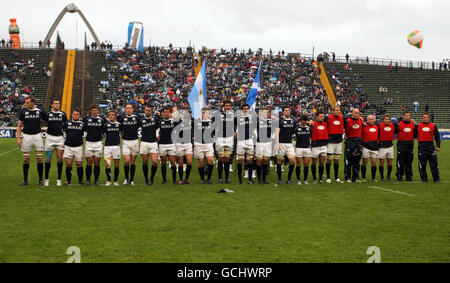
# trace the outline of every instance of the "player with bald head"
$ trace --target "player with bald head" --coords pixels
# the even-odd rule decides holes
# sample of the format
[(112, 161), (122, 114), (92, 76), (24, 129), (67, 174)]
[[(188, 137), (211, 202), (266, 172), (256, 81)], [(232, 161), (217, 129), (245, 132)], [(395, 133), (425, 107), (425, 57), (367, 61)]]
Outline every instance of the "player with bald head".
[(363, 144), (362, 159), (363, 157), (361, 169), (362, 181), (366, 183), (366, 167), (370, 157), (371, 165), (372, 181), (376, 182), (375, 175), (376, 177), (378, 152), (379, 148), (378, 143), (379, 130), (378, 125), (375, 124), (375, 117), (372, 115), (367, 115), (366, 121), (363, 125)]
[(344, 120), (345, 138), (346, 136), (345, 147), (345, 178), (347, 183), (355, 182), (359, 182), (360, 163), (362, 155), (362, 118), (359, 109), (356, 108), (352, 110), (351, 115)]

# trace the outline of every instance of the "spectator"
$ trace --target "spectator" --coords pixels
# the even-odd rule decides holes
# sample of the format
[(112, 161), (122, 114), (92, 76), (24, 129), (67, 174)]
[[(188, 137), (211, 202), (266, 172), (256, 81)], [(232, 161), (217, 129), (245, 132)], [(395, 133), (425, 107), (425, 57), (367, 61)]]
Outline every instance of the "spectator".
[(349, 63), (349, 54), (347, 53), (345, 57), (346, 57), (346, 63)]
[(418, 111), (419, 103), (416, 99), (416, 101), (414, 101), (413, 106), (414, 104), (414, 109), (416, 110), (414, 110), (417, 114)]

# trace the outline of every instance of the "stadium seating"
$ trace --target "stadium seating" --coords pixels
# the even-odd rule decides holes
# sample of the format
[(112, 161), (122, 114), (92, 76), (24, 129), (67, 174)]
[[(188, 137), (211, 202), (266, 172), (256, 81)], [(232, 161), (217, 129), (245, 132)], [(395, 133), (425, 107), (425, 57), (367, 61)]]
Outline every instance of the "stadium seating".
[[(352, 64), (351, 69), (343, 70), (346, 64), (329, 62), (324, 64), (328, 72), (330, 69), (340, 70), (342, 79), (349, 78), (352, 82), (352, 86), (353, 90), (359, 86), (364, 88), (372, 105), (377, 104), (382, 104), (385, 97), (393, 98), (393, 105), (382, 105), (389, 113), (395, 116), (401, 115), (402, 111), (400, 106), (405, 105), (410, 109), (413, 118), (419, 121), (421, 119), (421, 115), (425, 110), (425, 105), (429, 104), (429, 111), (433, 111), (435, 115), (435, 122), (442, 128), (450, 128), (450, 116), (448, 113), (448, 106), (450, 102), (450, 72), (434, 70), (416, 69), (401, 67), (389, 69), (387, 66), (383, 66), (364, 64)], [(413, 103), (416, 99), (419, 103), (418, 113), (415, 113)], [(384, 86), (388, 89), (388, 93), (379, 93), (380, 86)], [(353, 80), (355, 73), (361, 74), (362, 79), (357, 81)], [(336, 84), (329, 75), (329, 79), (334, 89)]]
[[(8, 62), (14, 62), (20, 59), (28, 59), (35, 58), (35, 68), (39, 70), (40, 74), (34, 76), (30, 75), (25, 77), (24, 82), (25, 85), (29, 84), (35, 87), (35, 92), (36, 104), (42, 106), (44, 103), (47, 87), (49, 80), (44, 77), (41, 70), (45, 67), (48, 69), (49, 64), (52, 59), (54, 50), (52, 49), (18, 49), (0, 48), (0, 58), (4, 58)], [(11, 54), (14, 50), (18, 55), (18, 58), (12, 58)]]

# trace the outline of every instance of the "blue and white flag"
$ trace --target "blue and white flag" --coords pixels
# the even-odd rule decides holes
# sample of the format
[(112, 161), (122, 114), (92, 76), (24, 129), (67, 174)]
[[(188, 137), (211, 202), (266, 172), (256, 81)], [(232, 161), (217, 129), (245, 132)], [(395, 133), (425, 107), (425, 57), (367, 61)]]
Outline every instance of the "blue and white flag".
[(188, 99), (192, 112), (192, 118), (201, 118), (201, 110), (205, 107), (207, 102), (206, 95), (206, 69), (205, 62), (203, 62), (201, 69), (196, 79), (193, 87), (189, 95)]
[(143, 51), (143, 43), (144, 37), (143, 24), (140, 22), (131, 22), (129, 23), (128, 32), (128, 43), (129, 47), (135, 50)]
[(253, 111), (255, 111), (256, 105), (256, 98), (259, 91), (263, 91), (262, 90), (260, 87), (260, 78), (261, 62), (256, 76), (256, 77), (253, 82), (252, 86), (247, 97), (247, 99), (246, 103), (250, 106), (250, 110)]

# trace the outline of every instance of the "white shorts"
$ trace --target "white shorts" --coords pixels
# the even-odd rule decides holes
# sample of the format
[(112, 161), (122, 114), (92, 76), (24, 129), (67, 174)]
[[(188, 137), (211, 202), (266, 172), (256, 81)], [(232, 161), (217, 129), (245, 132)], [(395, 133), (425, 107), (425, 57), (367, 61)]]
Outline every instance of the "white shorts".
[(280, 151), (277, 152), (277, 156), (283, 156), (287, 155), (289, 157), (295, 157), (295, 152), (294, 145), (291, 143), (280, 143)]
[(104, 151), (104, 158), (110, 157), (115, 160), (117, 160), (121, 158), (121, 150), (120, 145), (117, 145), (113, 146), (105, 146)]
[(381, 159), (394, 159), (394, 146), (387, 148), (380, 148), (379, 151), (378, 158)]
[(122, 145), (122, 154), (124, 155), (128, 155), (137, 156), (139, 153), (139, 140), (123, 140)]
[(141, 140), (140, 149), (140, 154), (146, 155), (147, 154), (158, 154), (158, 146), (157, 142), (149, 143), (151, 142), (142, 142)]
[(234, 141), (234, 137), (226, 137), (228, 138), (221, 137), (217, 137), (216, 140), (216, 151), (218, 152), (222, 152), (226, 150), (231, 152), (233, 151)]
[(363, 146), (362, 153), (362, 157), (363, 159), (374, 158), (378, 158), (378, 150), (370, 150), (364, 147)]
[(188, 143), (190, 144), (176, 144), (176, 155), (179, 156), (183, 156), (189, 154), (193, 154), (192, 144)]
[(310, 158), (312, 157), (312, 153), (310, 148), (296, 148), (296, 157), (299, 158)]
[(253, 155), (254, 153), (254, 147), (253, 140), (251, 139), (247, 139), (249, 140), (239, 141), (238, 140), (237, 144), (236, 154), (241, 156), (247, 153), (249, 155)]
[(175, 156), (176, 154), (176, 148), (175, 144), (160, 144), (159, 147), (159, 152), (160, 156)]
[(54, 136), (47, 134), (46, 133), (45, 146), (45, 151), (52, 151), (55, 149), (60, 150), (64, 150), (64, 137), (62, 136)]
[(195, 144), (194, 147), (194, 157), (198, 159), (199, 159), (207, 157), (214, 157), (214, 151), (213, 144), (209, 143), (210, 144)]
[(259, 143), (256, 143), (255, 153), (256, 157), (262, 158), (260, 157), (266, 157), (270, 158), (272, 155), (273, 150), (272, 149), (272, 143), (270, 142), (266, 142), (262, 143), (258, 142)]
[(311, 150), (311, 157), (314, 158), (319, 158), (319, 156), (327, 156), (327, 146), (321, 146), (319, 147), (312, 147)]
[(39, 134), (33, 135), (23, 134), (22, 146), (21, 150), (26, 153), (30, 152), (33, 150), (33, 146), (36, 151), (42, 151), (44, 150), (44, 146), (42, 136), (39, 132)]
[(342, 143), (328, 143), (327, 146), (327, 154), (330, 155), (341, 155), (342, 153)]
[(64, 159), (74, 159), (78, 162), (83, 161), (83, 146), (75, 147), (73, 147), (65, 146), (65, 148), (63, 156)]
[(92, 142), (86, 141), (85, 146), (85, 157), (92, 157), (92, 156), (100, 158), (101, 157), (102, 157), (103, 146), (102, 141), (94, 142)]

